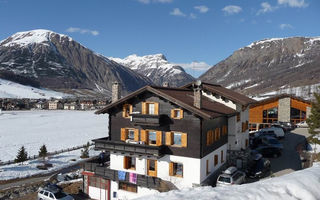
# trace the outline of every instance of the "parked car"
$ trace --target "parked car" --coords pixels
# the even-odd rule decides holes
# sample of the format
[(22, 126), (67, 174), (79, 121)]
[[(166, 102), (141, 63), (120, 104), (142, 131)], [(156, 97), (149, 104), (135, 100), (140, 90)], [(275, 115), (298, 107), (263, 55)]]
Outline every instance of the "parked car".
[(278, 138), (283, 138), (285, 137), (285, 133), (282, 128), (272, 127), (268, 128), (261, 129), (258, 131), (273, 131), (277, 137)]
[(261, 145), (259, 146), (254, 150), (263, 155), (263, 157), (273, 157), (275, 158), (281, 156), (282, 150), (282, 148), (279, 148), (275, 146)]
[(262, 144), (264, 145), (276, 147), (282, 149), (283, 149), (283, 144), (280, 143), (276, 138), (269, 136), (265, 136), (261, 138)]
[(247, 177), (254, 178), (259, 178), (264, 177), (268, 175), (269, 172), (270, 174), (271, 165), (270, 161), (267, 159), (263, 158), (262, 154), (256, 153), (256, 155), (255, 153), (250, 161), (249, 160), (248, 168), (246, 171), (246, 173)]
[(237, 169), (237, 168), (233, 166), (228, 168), (218, 177), (216, 186), (228, 186), (236, 184), (236, 185), (243, 184), (245, 181), (245, 173)]
[(259, 131), (258, 131), (254, 133), (254, 137), (259, 137), (266, 136), (277, 137), (277, 136), (274, 131), (275, 130), (270, 130), (264, 131), (266, 130), (261, 130)]
[(302, 121), (302, 122), (296, 124), (297, 127), (302, 128), (308, 128), (309, 127), (306, 121)]
[(68, 195), (62, 191), (62, 189), (58, 186), (52, 185), (48, 185), (43, 188), (39, 188), (37, 198), (39, 200), (74, 200), (74, 198), (72, 196)]

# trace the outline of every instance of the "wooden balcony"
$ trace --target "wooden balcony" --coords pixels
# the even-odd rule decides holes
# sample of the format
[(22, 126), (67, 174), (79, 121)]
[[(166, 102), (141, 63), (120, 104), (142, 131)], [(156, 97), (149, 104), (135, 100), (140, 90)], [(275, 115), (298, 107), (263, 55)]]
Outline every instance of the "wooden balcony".
[(101, 139), (96, 139), (92, 141), (95, 143), (95, 149), (100, 150), (104, 150), (112, 152), (118, 152), (124, 154), (128, 154), (138, 156), (147, 156), (151, 158), (157, 158), (155, 159), (162, 157), (165, 153), (165, 146), (153, 146), (142, 144), (127, 143), (122, 141), (113, 141), (109, 140), (106, 138), (99, 138)]
[[(101, 166), (95, 161), (89, 161), (91, 162), (86, 162), (83, 167), (85, 171), (94, 172), (95, 175), (100, 176), (106, 179), (116, 181), (121, 181), (130, 183), (129, 182), (129, 174), (126, 175), (125, 180), (119, 180), (118, 177), (118, 170), (114, 170), (109, 168), (109, 166)], [(177, 189), (171, 186), (173, 185), (171, 184), (166, 181), (159, 179), (161, 178), (147, 176), (145, 175), (137, 174), (137, 181), (136, 185), (147, 188), (157, 190), (161, 192), (166, 192), (173, 189)]]
[(155, 126), (159, 126), (161, 125), (162, 117), (161, 115), (157, 115), (139, 114), (131, 114), (131, 122), (135, 125)]

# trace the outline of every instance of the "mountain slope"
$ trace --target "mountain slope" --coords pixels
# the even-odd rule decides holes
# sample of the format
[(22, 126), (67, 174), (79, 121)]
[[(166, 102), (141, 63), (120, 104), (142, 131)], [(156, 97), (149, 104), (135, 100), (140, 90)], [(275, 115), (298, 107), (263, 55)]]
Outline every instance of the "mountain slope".
[(127, 57), (123, 59), (119, 58), (114, 58), (110, 57), (110, 59), (135, 71), (151, 79), (154, 84), (162, 86), (164, 82), (168, 82), (172, 86), (176, 86), (176, 87), (184, 85), (194, 80), (192, 76), (185, 72), (185, 71), (182, 67), (168, 62), (164, 55), (160, 54), (142, 56), (138, 56), (134, 54)]
[(200, 77), (201, 80), (213, 83), (217, 83), (230, 88), (235, 89), (249, 95), (254, 95), (273, 92), (269, 94), (275, 94), (284, 92), (295, 93), (304, 89), (304, 94), (296, 94), (309, 98), (312, 93), (320, 82), (319, 76), (320, 72), (320, 37), (307, 38), (303, 37), (293, 37), (291, 38), (277, 38), (258, 41), (251, 44), (234, 52), (231, 56), (215, 65)]
[(40, 87), (48, 88), (61, 91), (70, 91), (93, 90), (97, 93), (102, 93), (106, 95), (110, 95), (112, 81), (117, 81), (121, 83), (125, 92), (131, 92), (147, 84), (152, 83), (148, 79), (121, 65), (103, 56), (97, 54), (67, 36), (50, 31), (43, 29), (17, 33), (0, 42), (0, 70), (1, 78), (7, 79), (5, 74), (19, 75), (25, 78), (38, 81)]

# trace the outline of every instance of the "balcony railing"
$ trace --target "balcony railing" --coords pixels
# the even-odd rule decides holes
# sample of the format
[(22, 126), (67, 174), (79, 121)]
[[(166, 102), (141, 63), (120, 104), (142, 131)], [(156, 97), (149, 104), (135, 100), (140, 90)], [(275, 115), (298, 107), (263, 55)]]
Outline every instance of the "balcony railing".
[(100, 150), (104, 150), (108, 151), (124, 153), (133, 154), (139, 156), (147, 156), (155, 158), (159, 158), (163, 156), (165, 153), (165, 146), (153, 146), (142, 144), (127, 143), (122, 141), (115, 141), (107, 140), (107, 138), (99, 138), (101, 139), (96, 139), (92, 141), (95, 143), (95, 149)]
[[(137, 175), (137, 181), (136, 185), (143, 187), (144, 187), (157, 190), (161, 192), (166, 192), (173, 189), (177, 189), (171, 186), (173, 185), (169, 183), (168, 182), (156, 177), (152, 177), (144, 175), (138, 174)], [(114, 170), (109, 168), (109, 166), (101, 166), (95, 161), (92, 161), (84, 163), (84, 170), (87, 171), (94, 172), (94, 174), (105, 178), (111, 180), (115, 181), (119, 181), (118, 174), (118, 170)], [(129, 182), (129, 175), (127, 175), (124, 180), (120, 180), (120, 181)]]
[(131, 122), (136, 125), (140, 125), (153, 126), (160, 126), (161, 122), (162, 115), (156, 115), (140, 114), (131, 114)]

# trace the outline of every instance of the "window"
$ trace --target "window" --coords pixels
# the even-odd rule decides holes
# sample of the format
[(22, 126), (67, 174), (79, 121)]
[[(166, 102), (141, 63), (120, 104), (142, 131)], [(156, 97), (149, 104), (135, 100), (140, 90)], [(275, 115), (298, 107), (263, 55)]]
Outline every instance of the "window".
[(121, 128), (121, 139), (122, 141), (126, 141), (128, 139), (136, 141), (139, 141), (139, 129), (122, 128)]
[(142, 102), (142, 114), (157, 115), (159, 114), (159, 103), (153, 102)]
[(182, 119), (183, 117), (183, 110), (181, 109), (172, 109), (171, 112), (171, 118), (176, 119)]
[(148, 137), (149, 139), (148, 144), (152, 145), (156, 145), (157, 144), (156, 133), (155, 131), (148, 131)]
[(209, 160), (206, 160), (206, 174), (208, 175), (210, 173), (209, 166)]
[(263, 123), (272, 123), (278, 121), (278, 108), (276, 107), (272, 108), (266, 110), (263, 110)]
[(48, 196), (49, 193), (46, 191), (44, 193), (45, 196)]
[(214, 165), (215, 167), (218, 163), (218, 155), (215, 155), (214, 158)]
[(119, 190), (125, 190), (125, 191), (137, 193), (137, 185), (131, 184), (129, 183), (119, 182)]
[(123, 117), (125, 118), (129, 118), (131, 113), (132, 113), (132, 105), (128, 104), (124, 104), (123, 107)]
[(177, 147), (187, 147), (187, 135), (186, 133), (178, 132), (166, 132), (166, 145), (170, 146), (171, 145)]
[(240, 120), (240, 113), (237, 113), (237, 122), (241, 121)]
[(49, 193), (49, 197), (53, 199), (55, 199), (55, 198), (52, 193)]
[(183, 177), (183, 164), (179, 163), (176, 163), (173, 162), (169, 163), (169, 175), (172, 176)]
[(306, 112), (295, 108), (291, 107), (290, 114), (291, 122), (294, 123), (298, 123), (306, 120)]
[(125, 156), (124, 159), (124, 169), (130, 169), (135, 170), (136, 166), (136, 158), (134, 157)]
[(207, 130), (207, 146), (211, 145), (214, 141), (214, 134), (213, 130), (209, 130), (208, 132)]
[(147, 173), (149, 176), (153, 176), (156, 177), (157, 175), (157, 161), (155, 160), (147, 160)]
[(218, 141), (220, 138), (220, 128), (216, 128), (215, 131), (215, 141)]
[(221, 163), (225, 162), (224, 161), (224, 154), (222, 149), (221, 151)]
[(222, 129), (222, 135), (226, 135), (228, 133), (227, 126), (225, 124)]

